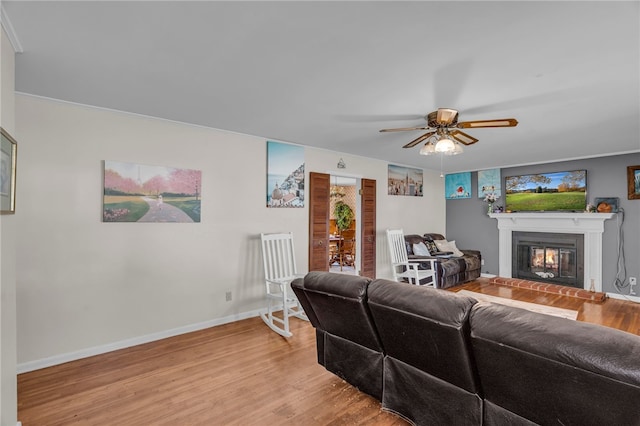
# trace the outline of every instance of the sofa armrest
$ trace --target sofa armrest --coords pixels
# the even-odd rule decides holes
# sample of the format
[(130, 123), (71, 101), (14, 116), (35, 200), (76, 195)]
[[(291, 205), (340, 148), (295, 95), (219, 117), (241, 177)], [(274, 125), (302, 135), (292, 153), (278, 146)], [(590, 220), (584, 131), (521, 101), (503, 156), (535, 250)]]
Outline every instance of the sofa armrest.
[(418, 264), (418, 269), (423, 270), (427, 270), (436, 269), (436, 264), (441, 260), (434, 256), (428, 256), (408, 255), (408, 261), (413, 264)]

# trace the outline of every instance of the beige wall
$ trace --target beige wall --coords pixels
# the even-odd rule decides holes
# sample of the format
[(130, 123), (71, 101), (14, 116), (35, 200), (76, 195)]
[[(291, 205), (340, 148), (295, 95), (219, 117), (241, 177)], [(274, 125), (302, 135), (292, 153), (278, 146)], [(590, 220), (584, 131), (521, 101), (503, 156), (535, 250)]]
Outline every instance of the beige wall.
[[(1, 289), (0, 310), (0, 425), (15, 425), (17, 421), (16, 347), (16, 244), (17, 232), (15, 215), (1, 215), (0, 220), (0, 285)], [(14, 137), (19, 140), (19, 135), (16, 134), (14, 125), (15, 117), (15, 53), (3, 28), (0, 33), (0, 125)], [(19, 189), (19, 178), (16, 181)]]
[[(308, 209), (266, 209), (266, 146), (265, 139), (18, 94), (16, 98), (17, 127), (20, 134), (20, 182), (17, 254), (18, 320), (18, 370), (25, 371), (173, 334), (255, 315), (262, 306), (263, 277), (258, 237), (260, 232), (294, 231), (298, 268), (304, 272), (308, 263)], [(198, 224), (167, 224), (101, 223), (102, 160), (133, 162), (202, 170), (202, 221)], [(336, 165), (341, 157), (348, 166), (338, 174), (377, 179), (378, 276), (391, 277), (384, 230), (388, 227), (403, 227), (408, 231), (422, 232), (426, 229), (445, 232), (444, 192), (442, 179), (425, 171), (425, 197), (387, 197), (387, 162), (305, 147), (305, 172), (337, 173)], [(225, 302), (225, 291), (233, 292), (233, 301)]]

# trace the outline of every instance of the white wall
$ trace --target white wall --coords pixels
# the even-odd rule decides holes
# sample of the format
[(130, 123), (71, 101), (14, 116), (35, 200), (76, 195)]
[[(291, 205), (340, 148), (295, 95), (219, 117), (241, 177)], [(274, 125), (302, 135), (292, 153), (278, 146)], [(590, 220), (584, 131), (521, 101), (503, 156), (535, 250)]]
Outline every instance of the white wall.
[[(266, 209), (266, 139), (17, 94), (16, 99), (16, 121), (20, 136), (17, 263), (18, 369), (24, 371), (185, 330), (255, 315), (262, 304), (262, 268), (258, 236), (259, 232), (294, 231), (299, 270), (307, 270), (308, 209)], [(102, 223), (102, 160), (122, 161), (202, 170), (202, 212), (200, 224)], [(341, 157), (348, 167), (340, 172), (377, 180), (378, 276), (390, 277), (384, 228), (404, 227), (407, 232), (445, 232), (445, 208), (443, 183), (436, 173), (425, 171), (425, 197), (386, 196), (387, 163), (335, 152), (305, 148), (306, 172), (334, 172)], [(233, 302), (225, 302), (225, 291), (233, 290)]]
[[(9, 214), (0, 216), (0, 361), (0, 425), (15, 425), (17, 421), (16, 341), (16, 221), (16, 215)], [(15, 138), (20, 138), (15, 132), (14, 120), (15, 114), (15, 98), (14, 94), (15, 78), (15, 53), (3, 28), (0, 32), (0, 125)], [(19, 180), (17, 180), (18, 189), (19, 191)]]

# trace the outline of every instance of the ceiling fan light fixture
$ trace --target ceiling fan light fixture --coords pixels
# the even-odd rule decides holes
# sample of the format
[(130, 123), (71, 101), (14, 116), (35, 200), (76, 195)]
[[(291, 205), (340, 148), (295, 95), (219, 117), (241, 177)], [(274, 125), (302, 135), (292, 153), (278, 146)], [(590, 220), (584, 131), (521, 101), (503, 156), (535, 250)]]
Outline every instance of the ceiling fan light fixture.
[(419, 154), (422, 155), (430, 155), (435, 154), (435, 149), (434, 144), (430, 141), (429, 141), (420, 149)]
[(451, 152), (455, 150), (455, 142), (447, 137), (444, 137), (439, 140), (438, 141), (435, 146), (435, 152), (442, 153), (446, 153)]
[(450, 155), (456, 155), (460, 154), (464, 152), (464, 150), (463, 145), (457, 142), (456, 141), (455, 146), (453, 151), (451, 151)]

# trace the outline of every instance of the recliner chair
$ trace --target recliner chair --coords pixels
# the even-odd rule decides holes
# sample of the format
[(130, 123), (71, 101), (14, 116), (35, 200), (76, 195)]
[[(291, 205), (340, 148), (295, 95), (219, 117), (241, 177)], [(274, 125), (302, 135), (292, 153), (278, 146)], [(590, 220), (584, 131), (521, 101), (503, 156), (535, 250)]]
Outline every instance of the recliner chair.
[(350, 275), (315, 271), (308, 273), (305, 278), (293, 282), (292, 287), (297, 294), (303, 293), (304, 297), (299, 299), (305, 311), (307, 302), (312, 312), (309, 317), (312, 323), (317, 322), (316, 331), (319, 364), (364, 392), (380, 400), (382, 400), (383, 350), (368, 308), (366, 304), (368, 285), (372, 281), (368, 278)]

